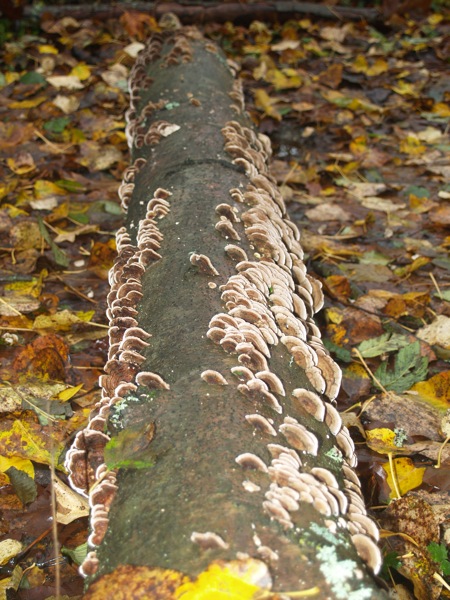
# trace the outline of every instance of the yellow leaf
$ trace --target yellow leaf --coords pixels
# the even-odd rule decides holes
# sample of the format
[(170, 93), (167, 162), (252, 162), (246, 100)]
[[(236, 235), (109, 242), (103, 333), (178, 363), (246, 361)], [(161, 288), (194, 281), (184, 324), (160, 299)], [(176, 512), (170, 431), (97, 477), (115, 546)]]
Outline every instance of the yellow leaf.
[(417, 98), (419, 97), (419, 92), (416, 88), (413, 83), (407, 82), (404, 80), (400, 80), (397, 86), (393, 87), (392, 86), (392, 90), (399, 95)]
[(84, 64), (80, 64), (78, 65), (72, 69), (70, 75), (77, 77), (80, 81), (81, 81), (85, 80), (89, 78), (91, 74), (91, 71), (89, 66)]
[(35, 298), (39, 298), (42, 292), (44, 278), (48, 275), (48, 271), (45, 268), (40, 274), (39, 278), (33, 278), (29, 281), (19, 281), (10, 283), (5, 286), (5, 290), (15, 291), (21, 294), (31, 296)]
[(370, 449), (382, 454), (394, 453), (400, 449), (396, 446), (394, 442), (396, 435), (391, 429), (385, 428), (378, 428), (366, 431), (366, 442)]
[(7, 72), (3, 75), (5, 76), (6, 84), (8, 84), (12, 83), (16, 81), (21, 77), (20, 73), (16, 72)]
[(262, 110), (264, 114), (273, 118), (279, 121), (281, 121), (282, 118), (278, 111), (273, 106), (278, 100), (270, 97), (265, 90), (261, 88), (258, 88), (254, 90), (255, 103), (256, 107)]
[[(403, 495), (410, 490), (414, 489), (422, 484), (423, 476), (425, 471), (425, 467), (415, 467), (413, 462), (410, 458), (404, 457), (393, 459), (394, 470), (400, 493)], [(382, 465), (387, 474), (387, 482), (391, 491), (389, 497), (392, 499), (397, 497), (394, 486), (390, 463), (386, 463)]]
[[(4, 203), (6, 204), (2, 204), (2, 208), (7, 210), (8, 215), (12, 218), (14, 218), (18, 216), (29, 216), (27, 211), (21, 209), (16, 206), (12, 205), (8, 203)], [(0, 200), (1, 198), (1, 183), (0, 185)]]
[(364, 55), (358, 55), (355, 60), (352, 66), (354, 72), (361, 72), (369, 76), (375, 76), (387, 71), (388, 67), (387, 63), (384, 59), (378, 58), (371, 64), (368, 63)]
[(7, 162), (8, 166), (15, 174), (20, 175), (26, 174), (32, 171), (36, 168), (33, 157), (30, 153), (26, 153), (22, 152), (17, 156), (13, 158), (11, 157), (7, 158)]
[(82, 318), (76, 314), (66, 309), (51, 315), (38, 315), (35, 319), (33, 325), (33, 329), (48, 329), (64, 331), (68, 331), (75, 324), (88, 321), (92, 318), (92, 314), (89, 318), (89, 315), (92, 311), (85, 313), (81, 312)]
[(432, 13), (427, 19), (430, 24), (434, 26), (438, 24), (443, 20), (444, 16), (442, 14), (436, 13)]
[(410, 264), (403, 267), (399, 267), (394, 270), (395, 275), (400, 276), (398, 277), (403, 277), (410, 274), (429, 263), (431, 259), (423, 256), (419, 256)]
[(434, 104), (432, 111), (435, 114), (442, 117), (450, 117), (450, 107), (447, 103), (439, 102)]
[[(12, 424), (9, 423), (7, 430), (0, 430), (0, 445), (7, 456), (17, 456), (29, 459), (42, 464), (51, 464), (51, 453), (46, 448), (44, 436), (39, 425), (18, 420), (14, 420)], [(61, 448), (55, 443), (54, 453), (56, 457), (59, 453)]]
[(422, 154), (426, 151), (426, 146), (423, 145), (416, 135), (411, 133), (405, 139), (401, 140), (399, 145), (400, 151), (410, 155), (414, 155), (414, 156)]
[(175, 591), (175, 599), (186, 600), (228, 600), (252, 600), (256, 592), (261, 591), (261, 587), (255, 584), (255, 581), (264, 581), (263, 572), (267, 572), (267, 568), (263, 562), (254, 559), (232, 561), (225, 563), (213, 563), (197, 577), (196, 581), (183, 584)]
[(9, 104), (9, 109), (24, 109), (35, 108), (41, 104), (47, 99), (43, 96), (33, 98), (20, 101), (14, 101)]
[[(0, 200), (6, 196), (10, 193), (13, 192), (17, 185), (17, 180), (12, 180), (7, 182), (5, 181), (0, 181)], [(5, 206), (4, 204), (3, 207)], [(6, 205), (9, 206), (11, 205)]]
[(367, 152), (367, 138), (364, 136), (359, 136), (353, 140), (350, 144), (349, 147), (351, 152), (355, 155), (359, 156)]
[(34, 480), (35, 472), (34, 467), (32, 462), (28, 459), (23, 458), (16, 456), (8, 457), (0, 455), (0, 472), (5, 473), (10, 467), (14, 467), (19, 470), (25, 472), (30, 477)]
[(44, 45), (39, 45), (38, 48), (39, 53), (44, 54), (58, 54), (59, 52), (57, 48), (51, 45), (46, 44)]
[(34, 194), (36, 199), (41, 199), (49, 197), (56, 195), (66, 195), (67, 191), (50, 181), (46, 180), (37, 180), (34, 185)]
[(426, 381), (416, 383), (411, 389), (419, 393), (420, 397), (439, 409), (446, 410), (450, 407), (450, 371), (445, 371), (435, 375)]
[(58, 399), (63, 401), (67, 401), (77, 394), (79, 390), (83, 388), (83, 384), (79, 384), (78, 386), (70, 387), (62, 391), (58, 394)]
[(286, 69), (280, 70), (275, 68), (268, 71), (265, 78), (267, 82), (272, 83), (277, 91), (280, 90), (293, 88), (297, 88), (301, 85), (302, 81), (300, 77), (294, 69)]
[(326, 314), (327, 318), (331, 323), (338, 324), (342, 323), (344, 317), (343, 313), (340, 309), (336, 308), (329, 308), (327, 309), (326, 310)]

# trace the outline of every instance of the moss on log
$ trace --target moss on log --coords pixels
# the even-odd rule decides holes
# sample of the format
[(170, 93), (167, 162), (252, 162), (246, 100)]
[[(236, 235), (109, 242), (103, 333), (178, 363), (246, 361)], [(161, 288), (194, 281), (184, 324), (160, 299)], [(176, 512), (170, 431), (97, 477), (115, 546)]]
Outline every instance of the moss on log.
[(312, 315), (323, 305), (320, 285), (306, 273), (297, 227), (287, 217), (283, 199), (269, 172), (270, 142), (255, 132), (245, 112), (242, 91), (232, 69), (214, 44), (201, 38), (196, 29), (185, 28), (152, 38), (131, 72), (127, 133), (133, 158), (119, 190), (127, 221), (117, 235), (118, 256), (110, 275), (108, 314), (110, 321), (110, 354), (101, 380), (102, 398), (85, 430), (79, 433), (67, 459), (73, 486), (89, 496), (91, 505), (90, 551), (81, 569), (90, 585), (86, 598), (110, 597), (105, 590), (116, 586), (115, 598), (184, 597), (179, 590), (158, 597), (132, 581), (154, 581), (143, 568), (159, 569), (158, 573), (180, 572), (193, 580), (216, 560), (222, 565), (259, 566), (252, 583), (270, 594), (312, 589), (319, 598), (385, 598), (372, 575), (379, 570), (378, 529), (366, 513), (355, 471), (356, 461), (353, 444), (333, 404), (340, 382), (340, 371), (324, 349)]

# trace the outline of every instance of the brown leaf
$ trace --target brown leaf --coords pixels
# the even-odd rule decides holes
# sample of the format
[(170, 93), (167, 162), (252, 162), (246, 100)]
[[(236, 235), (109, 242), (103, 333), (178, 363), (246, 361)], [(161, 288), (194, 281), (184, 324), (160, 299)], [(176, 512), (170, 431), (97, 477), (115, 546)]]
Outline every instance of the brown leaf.
[(32, 375), (39, 377), (44, 377), (59, 381), (64, 381), (66, 377), (66, 366), (69, 353), (69, 348), (65, 341), (57, 335), (52, 333), (45, 336), (41, 336), (37, 338), (31, 343), (26, 345), (16, 357), (13, 364), (13, 369), (16, 376), (16, 381), (20, 377), (28, 377)]

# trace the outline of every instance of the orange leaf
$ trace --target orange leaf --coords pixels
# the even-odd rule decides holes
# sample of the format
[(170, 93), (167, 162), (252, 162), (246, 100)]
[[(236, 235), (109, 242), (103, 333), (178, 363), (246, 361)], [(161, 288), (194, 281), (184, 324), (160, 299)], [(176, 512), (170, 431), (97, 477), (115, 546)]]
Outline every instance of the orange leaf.
[(430, 301), (430, 297), (428, 293), (422, 292), (411, 292), (401, 295), (396, 293), (387, 303), (383, 310), (385, 314), (394, 318), (399, 318), (403, 316), (408, 316), (421, 318), (425, 315), (426, 308)]

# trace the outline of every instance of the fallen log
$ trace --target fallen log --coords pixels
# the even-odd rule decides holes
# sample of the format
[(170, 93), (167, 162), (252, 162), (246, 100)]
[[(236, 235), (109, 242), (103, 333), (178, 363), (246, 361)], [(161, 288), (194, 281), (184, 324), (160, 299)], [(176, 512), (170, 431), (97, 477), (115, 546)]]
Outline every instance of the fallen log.
[(79, 433), (66, 459), (72, 486), (90, 498), (91, 512), (90, 550), (81, 568), (90, 585), (85, 598), (199, 598), (201, 589), (228, 590), (238, 598), (296, 598), (302, 592), (316, 598), (385, 598), (374, 577), (381, 565), (377, 527), (367, 515), (355, 469), (354, 445), (333, 403), (340, 386), (340, 370), (324, 349), (313, 316), (323, 303), (320, 284), (306, 273), (298, 229), (287, 216), (283, 199), (267, 168), (271, 152), (268, 138), (255, 132), (246, 114), (241, 86), (221, 52), (193, 28), (155, 35), (138, 58), (131, 74), (127, 133), (133, 162), (126, 172), (119, 192), (127, 224), (117, 232), (117, 259), (111, 272), (108, 305), (110, 351), (101, 381), (102, 397), (86, 429)]
[(24, 6), (24, 16), (28, 18), (49, 15), (57, 19), (67, 16), (80, 19), (91, 18), (101, 19), (119, 17), (125, 12), (130, 11), (140, 12), (151, 15), (158, 19), (169, 13), (173, 13), (186, 24), (194, 24), (233, 21), (243, 23), (248, 23), (254, 20), (261, 20), (270, 21), (295, 19), (303, 15), (311, 15), (322, 18), (345, 21), (349, 20), (373, 22), (383, 22), (383, 12), (376, 7), (355, 7), (332, 5), (310, 2), (287, 1), (267, 2), (217, 2), (205, 0), (204, 2), (158, 2), (141, 2), (137, 1), (109, 3), (105, 4), (100, 3), (33, 6)]

